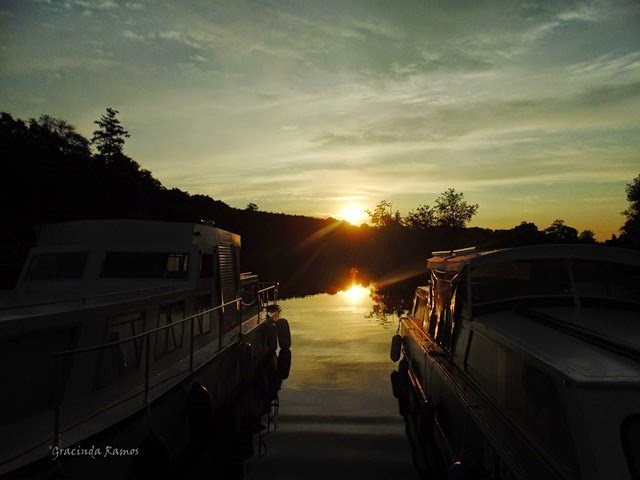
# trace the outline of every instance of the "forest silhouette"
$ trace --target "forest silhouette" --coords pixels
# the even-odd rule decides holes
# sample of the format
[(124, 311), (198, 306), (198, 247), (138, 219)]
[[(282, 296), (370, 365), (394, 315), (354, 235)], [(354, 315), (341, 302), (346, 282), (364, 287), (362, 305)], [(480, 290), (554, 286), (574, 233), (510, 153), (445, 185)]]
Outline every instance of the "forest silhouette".
[[(415, 281), (424, 271), (425, 261), (432, 251), (467, 247), (494, 248), (543, 243), (595, 243), (593, 235), (588, 229), (580, 233), (559, 219), (542, 231), (535, 224), (525, 221), (511, 229), (501, 230), (464, 226), (479, 207), (463, 203), (466, 221), (438, 221), (437, 210), (446, 199), (456, 198), (462, 203), (462, 196), (451, 189), (442, 193), (433, 207), (421, 205), (404, 219), (396, 212), (385, 213), (388, 202), (380, 201), (382, 220), (371, 211), (372, 225), (355, 226), (333, 218), (319, 218), (261, 211), (254, 202), (243, 209), (233, 208), (224, 202), (201, 194), (193, 195), (177, 188), (165, 188), (151, 172), (123, 153), (124, 140), (130, 135), (119, 122), (116, 109), (108, 108), (97, 122), (98, 128), (90, 141), (79, 134), (70, 123), (46, 115), (25, 121), (6, 113), (0, 113), (0, 149), (3, 160), (2, 186), (3, 224), (0, 230), (0, 288), (12, 288), (29, 249), (36, 242), (38, 225), (81, 219), (125, 218), (185, 222), (214, 221), (216, 226), (242, 235), (242, 269), (260, 274), (263, 279), (280, 281), (283, 296), (298, 296), (322, 292), (334, 292), (345, 286), (357, 272), (357, 280), (364, 282), (373, 281), (383, 286)], [(626, 212), (627, 221), (619, 238), (614, 237), (605, 244), (639, 248), (638, 221), (640, 176), (626, 188), (630, 207)]]

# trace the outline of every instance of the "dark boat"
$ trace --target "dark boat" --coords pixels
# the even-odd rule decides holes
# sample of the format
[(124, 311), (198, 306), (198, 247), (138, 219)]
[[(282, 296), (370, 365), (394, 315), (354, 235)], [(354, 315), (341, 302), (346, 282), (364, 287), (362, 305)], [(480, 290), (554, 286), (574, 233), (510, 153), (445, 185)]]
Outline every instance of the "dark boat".
[(392, 377), (403, 415), (408, 416), (445, 466), (440, 476), (451, 478), (526, 479), (640, 479), (640, 252), (597, 246), (571, 245), (543, 245), (482, 252), (471, 249), (433, 253), (428, 262), (428, 283), (416, 289), (413, 310), (401, 318), (399, 332), (392, 343), (392, 360), (405, 353), (398, 370)]
[(134, 471), (153, 471), (181, 456), (184, 451), (200, 434), (214, 411), (233, 399), (244, 382), (250, 381), (255, 366), (273, 356), (278, 344), (288, 350), (291, 336), (277, 304), (278, 284), (260, 284), (257, 275), (240, 272), (240, 236), (205, 224), (129, 220), (73, 221), (47, 226), (40, 233), (38, 246), (31, 250), (15, 290), (0, 298), (0, 378), (0, 475), (7, 473), (23, 478), (47, 477), (53, 472), (66, 478), (126, 478)]

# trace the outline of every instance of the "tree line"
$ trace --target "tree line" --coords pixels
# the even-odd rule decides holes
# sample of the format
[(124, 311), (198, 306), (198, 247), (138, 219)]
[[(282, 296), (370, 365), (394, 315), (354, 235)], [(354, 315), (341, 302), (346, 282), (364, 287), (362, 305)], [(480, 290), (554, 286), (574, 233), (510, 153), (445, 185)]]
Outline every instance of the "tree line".
[[(471, 205), (464, 200), (464, 194), (456, 192), (454, 188), (449, 188), (437, 197), (433, 206), (426, 204), (421, 204), (414, 210), (409, 211), (406, 217), (402, 217), (399, 211), (392, 212), (392, 203), (386, 200), (380, 201), (373, 210), (365, 210), (369, 217), (371, 225), (377, 228), (404, 227), (418, 231), (427, 231), (433, 227), (465, 228), (479, 209), (478, 203)], [(513, 229), (520, 234), (526, 236), (531, 243), (596, 243), (595, 234), (592, 230), (586, 229), (578, 234), (578, 230), (565, 224), (564, 220), (556, 219), (551, 225), (541, 232), (534, 223), (523, 221)]]
[(464, 228), (478, 210), (479, 204), (470, 205), (464, 199), (464, 194), (456, 192), (454, 188), (449, 188), (436, 199), (433, 207), (426, 204), (419, 205), (415, 210), (411, 210), (406, 217), (402, 217), (399, 211), (392, 212), (392, 203), (386, 200), (380, 201), (373, 210), (366, 210), (372, 225), (378, 228), (384, 228), (394, 224), (407, 227), (416, 230), (423, 230), (436, 226), (454, 228)]
[[(284, 294), (295, 295), (338, 290), (349, 280), (352, 268), (357, 268), (362, 278), (384, 281), (395, 278), (408, 278), (424, 270), (424, 261), (432, 251), (476, 245), (482, 248), (495, 248), (532, 243), (593, 241), (593, 234), (586, 231), (582, 233), (558, 220), (542, 231), (535, 224), (524, 222), (507, 231), (465, 227), (480, 207), (466, 203), (463, 194), (450, 189), (442, 193), (432, 205), (422, 204), (405, 217), (392, 210), (390, 202), (382, 201), (370, 212), (371, 226), (356, 227), (332, 218), (325, 219), (260, 211), (255, 202), (242, 209), (234, 208), (222, 201), (200, 194), (193, 195), (177, 188), (168, 188), (123, 151), (129, 134), (120, 121), (117, 110), (109, 108), (95, 122), (96, 128), (90, 140), (79, 134), (74, 126), (65, 121), (44, 115), (36, 119), (20, 120), (7, 113), (0, 113), (0, 153), (3, 160), (3, 172), (0, 176), (2, 201), (2, 227), (0, 231), (0, 285), (5, 288), (12, 287), (28, 250), (34, 243), (38, 224), (83, 219), (122, 218), (191, 222), (214, 220), (217, 226), (241, 234), (243, 244), (243, 270), (253, 270), (267, 280), (281, 280)], [(627, 219), (620, 236), (605, 243), (640, 248), (640, 175), (627, 186), (629, 208), (623, 212)]]

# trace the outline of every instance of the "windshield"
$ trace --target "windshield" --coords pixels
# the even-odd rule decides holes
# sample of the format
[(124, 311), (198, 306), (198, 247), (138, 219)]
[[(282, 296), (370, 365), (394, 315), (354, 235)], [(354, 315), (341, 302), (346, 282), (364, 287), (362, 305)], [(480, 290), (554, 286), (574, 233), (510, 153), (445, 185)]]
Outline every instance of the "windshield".
[(609, 298), (636, 302), (640, 303), (640, 268), (634, 266), (601, 261), (573, 259), (535, 259), (480, 265), (471, 270), (472, 302), (478, 304), (522, 297), (559, 296), (577, 296), (585, 298)]

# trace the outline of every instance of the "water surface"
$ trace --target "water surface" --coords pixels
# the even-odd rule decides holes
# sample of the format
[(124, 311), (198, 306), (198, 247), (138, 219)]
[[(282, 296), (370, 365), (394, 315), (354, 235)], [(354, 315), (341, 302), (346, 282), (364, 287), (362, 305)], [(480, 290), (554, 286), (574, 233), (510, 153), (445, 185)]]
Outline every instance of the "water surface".
[(398, 413), (398, 405), (391, 391), (389, 376), (395, 365), (389, 360), (390, 340), (397, 326), (397, 317), (384, 321), (376, 317), (367, 318), (374, 305), (366, 289), (353, 289), (333, 295), (324, 294), (282, 301), (283, 314), (289, 320), (292, 334), (292, 365), (289, 378), (283, 382), (279, 397), (279, 413), (275, 419), (279, 428), (265, 438), (266, 455), (253, 457), (245, 463), (245, 479), (340, 479), (344, 478), (391, 479), (413, 479), (418, 477), (412, 462), (410, 445), (405, 433), (404, 421)]

